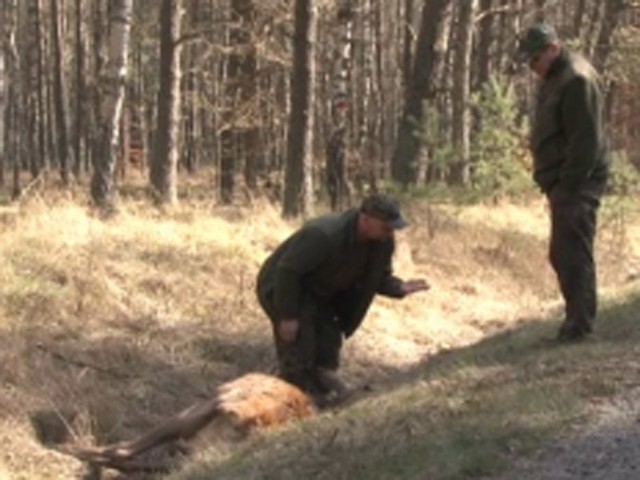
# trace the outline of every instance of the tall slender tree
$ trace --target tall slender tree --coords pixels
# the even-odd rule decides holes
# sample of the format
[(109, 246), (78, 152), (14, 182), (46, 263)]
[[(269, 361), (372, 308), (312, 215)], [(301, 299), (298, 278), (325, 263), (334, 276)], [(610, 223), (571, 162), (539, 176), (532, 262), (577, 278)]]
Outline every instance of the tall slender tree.
[(57, 139), (56, 146), (58, 165), (63, 184), (68, 185), (70, 180), (71, 151), (68, 131), (69, 127), (67, 101), (67, 87), (64, 67), (63, 62), (63, 51), (64, 47), (61, 28), (63, 10), (62, 12), (59, 6), (60, 0), (51, 0), (50, 4), (51, 12), (51, 36), (53, 56), (53, 95), (55, 118), (56, 135)]
[(412, 50), (414, 43), (414, 36), (413, 21), (415, 0), (404, 0), (404, 12), (403, 26), (404, 42), (402, 56), (402, 72), (403, 84), (406, 88), (411, 83), (412, 63)]
[(328, 129), (330, 135), (327, 140), (325, 169), (326, 177), (326, 185), (332, 210), (336, 210), (342, 207), (348, 199), (349, 195), (347, 176), (347, 146), (348, 112), (352, 100), (349, 89), (352, 62), (353, 10), (352, 0), (345, 0), (340, 5), (336, 13), (337, 26), (336, 31), (336, 40), (334, 47), (332, 70), (330, 111), (330, 125)]
[(476, 59), (476, 66), (475, 73), (474, 90), (478, 90), (481, 86), (489, 80), (492, 65), (491, 46), (492, 48), (493, 22), (495, 15), (491, 13), (493, 0), (480, 0), (479, 11), (480, 18), (477, 21), (478, 34), (477, 49), (475, 57)]
[(6, 101), (3, 121), (4, 125), (3, 152), (3, 157), (12, 170), (12, 187), (11, 196), (16, 199), (21, 193), (20, 173), (21, 165), (20, 161), (23, 151), (23, 135), (24, 127), (20, 107), (23, 96), (22, 83), (20, 79), (21, 65), (17, 42), (18, 16), (18, 5), (17, 0), (7, 0), (2, 12), (4, 36), (3, 40), (3, 52), (5, 75)]
[(256, 46), (251, 42), (255, 20), (255, 12), (253, 0), (233, 0), (231, 4), (230, 43), (230, 52), (227, 59), (226, 98), (223, 119), (223, 128), (220, 136), (222, 149), (220, 166), (221, 186), (221, 198), (224, 203), (231, 203), (233, 195), (235, 173), (239, 164), (244, 164), (244, 176), (248, 187), (252, 189), (256, 186), (255, 170), (257, 162), (259, 130), (259, 119), (255, 111), (257, 87), (256, 68)]
[(477, 0), (468, 0), (460, 4), (458, 16), (453, 71), (453, 113), (452, 142), (457, 152), (457, 160), (452, 169), (452, 182), (459, 185), (466, 185), (469, 180), (469, 166), (471, 123), (471, 114), (469, 106), (470, 94), (472, 49), (474, 18), (478, 4)]
[(127, 76), (127, 61), (129, 45), (133, 0), (112, 0), (109, 25), (109, 40), (108, 55), (104, 74), (102, 75), (100, 88), (99, 149), (93, 165), (94, 169), (91, 184), (91, 195), (94, 202), (100, 207), (109, 211), (115, 207), (115, 198), (114, 175), (116, 162), (120, 151), (120, 125), (124, 106), (125, 90), (125, 83)]
[(587, 0), (577, 0), (576, 5), (576, 10), (572, 27), (572, 37), (578, 39), (580, 38), (583, 27), (584, 20), (584, 16), (586, 9)]
[(157, 195), (157, 200), (162, 204), (174, 204), (178, 202), (177, 189), (177, 177), (179, 118), (181, 94), (180, 87), (180, 54), (181, 46), (179, 42), (182, 0), (162, 0), (160, 6), (160, 86), (157, 98), (157, 121), (155, 131), (150, 176), (151, 184)]
[(613, 37), (619, 22), (622, 13), (625, 7), (625, 0), (606, 0), (604, 3), (604, 10), (601, 27), (595, 44), (593, 61), (596, 68), (602, 71), (605, 69), (606, 63), (612, 49), (613, 41)]
[(406, 88), (405, 101), (393, 158), (392, 173), (395, 180), (406, 186), (414, 180), (416, 162), (419, 151), (419, 141), (415, 133), (417, 126), (423, 121), (423, 103), (428, 97), (432, 83), (436, 56), (434, 50), (445, 19), (445, 14), (452, 0), (424, 0), (421, 23), (416, 48), (416, 52), (412, 64), (412, 71), (410, 81)]
[(38, 131), (42, 125), (39, 121), (38, 110), (38, 81), (39, 43), (40, 39), (39, 32), (40, 2), (36, 0), (29, 0), (27, 4), (27, 21), (23, 31), (24, 38), (20, 43), (24, 45), (22, 60), (23, 67), (21, 80), (24, 86), (24, 102), (22, 106), (24, 122), (25, 151), (28, 161), (28, 167), (32, 177), (37, 178), (40, 172), (41, 162), (40, 151), (38, 143), (39, 136)]
[[(80, 177), (82, 170), (84, 154), (86, 126), (85, 111), (84, 105), (87, 94), (85, 76), (85, 50), (83, 30), (84, 14), (83, 4), (82, 0), (75, 0), (75, 6), (76, 14), (74, 34), (75, 34), (75, 109), (75, 119), (74, 123), (75, 127), (73, 134), (73, 146), (74, 156), (73, 173), (76, 178)], [(113, 7), (117, 9), (118, 5)]]
[(257, 46), (256, 27), (256, 14), (254, 0), (235, 0), (232, 11), (239, 27), (239, 44), (242, 48), (238, 66), (240, 73), (239, 92), (238, 96), (241, 106), (242, 120), (239, 126), (239, 142), (240, 157), (243, 163), (243, 172), (246, 185), (251, 191), (257, 187), (257, 175), (261, 123), (258, 108)]
[(315, 76), (315, 66), (314, 57), (317, 25), (315, 0), (295, 0), (294, 55), (291, 79), (291, 110), (289, 120), (288, 144), (285, 177), (285, 187), (283, 207), (283, 216), (290, 217), (301, 214), (308, 216), (312, 214), (313, 204), (313, 180), (312, 173), (313, 157), (312, 153), (313, 137), (313, 115)]

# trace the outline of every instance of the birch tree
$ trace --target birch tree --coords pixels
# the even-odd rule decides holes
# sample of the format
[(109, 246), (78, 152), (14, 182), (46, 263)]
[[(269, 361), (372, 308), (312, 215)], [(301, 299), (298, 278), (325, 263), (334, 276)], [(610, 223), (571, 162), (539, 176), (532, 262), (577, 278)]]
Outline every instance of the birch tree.
[(335, 211), (344, 205), (349, 196), (346, 167), (347, 145), (348, 112), (351, 102), (349, 87), (349, 80), (351, 76), (353, 23), (353, 11), (352, 0), (345, 0), (337, 11), (336, 43), (333, 58), (331, 86), (330, 124), (328, 128), (330, 135), (327, 141), (325, 170), (326, 176), (326, 183), (331, 209)]
[(94, 161), (94, 169), (91, 184), (91, 196), (96, 205), (105, 210), (112, 210), (115, 206), (114, 171), (119, 152), (120, 142), (120, 124), (124, 107), (125, 91), (125, 83), (127, 76), (127, 61), (130, 35), (132, 8), (133, 0), (113, 0), (109, 25), (108, 55), (104, 73), (100, 81), (100, 88), (99, 145), (98, 154)]

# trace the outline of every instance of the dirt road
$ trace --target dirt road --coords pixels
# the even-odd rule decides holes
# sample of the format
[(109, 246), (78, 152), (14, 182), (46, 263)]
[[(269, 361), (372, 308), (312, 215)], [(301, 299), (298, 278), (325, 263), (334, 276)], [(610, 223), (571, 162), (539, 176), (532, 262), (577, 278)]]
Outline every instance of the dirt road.
[(594, 408), (593, 423), (579, 427), (565, 439), (554, 442), (535, 457), (517, 461), (506, 474), (486, 480), (637, 480), (640, 476), (640, 387), (636, 387), (623, 396)]

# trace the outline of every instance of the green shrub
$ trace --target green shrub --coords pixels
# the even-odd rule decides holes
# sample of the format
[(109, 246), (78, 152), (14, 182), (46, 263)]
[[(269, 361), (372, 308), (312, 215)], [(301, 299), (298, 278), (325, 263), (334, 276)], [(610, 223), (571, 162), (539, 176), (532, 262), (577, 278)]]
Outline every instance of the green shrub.
[(437, 107), (428, 102), (424, 102), (423, 109), (423, 123), (415, 125), (417, 136), (421, 142), (428, 158), (429, 171), (428, 176), (429, 183), (446, 181), (456, 156), (456, 150), (449, 140), (444, 118), (440, 113)]
[[(529, 171), (530, 157), (524, 144), (526, 136), (525, 128), (518, 119), (517, 97), (512, 85), (504, 77), (492, 77), (471, 99), (471, 108), (473, 109), (475, 128), (472, 133), (470, 159), (470, 182), (468, 192), (471, 196), (479, 200), (488, 197), (517, 196), (533, 187)], [(447, 183), (453, 167), (459, 156), (456, 146), (452, 144), (446, 117), (430, 102), (425, 102), (423, 120), (416, 128), (416, 135), (420, 140), (428, 159), (428, 185)]]
[(526, 133), (524, 126), (518, 120), (517, 99), (513, 86), (502, 77), (492, 77), (471, 99), (477, 123), (471, 149), (471, 186), (486, 195), (497, 196), (505, 195), (514, 196), (531, 187), (531, 180), (529, 170), (530, 159), (525, 145)]
[(619, 150), (613, 152), (612, 156), (610, 176), (608, 184), (608, 192), (620, 196), (635, 195), (640, 193), (640, 172), (629, 160), (625, 150)]

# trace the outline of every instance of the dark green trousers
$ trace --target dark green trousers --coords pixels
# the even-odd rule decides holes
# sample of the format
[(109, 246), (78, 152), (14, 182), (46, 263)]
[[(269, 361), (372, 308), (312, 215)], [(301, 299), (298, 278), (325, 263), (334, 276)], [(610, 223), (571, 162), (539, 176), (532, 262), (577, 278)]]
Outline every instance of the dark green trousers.
[(594, 259), (594, 241), (596, 230), (597, 212), (604, 187), (603, 183), (588, 184), (576, 191), (568, 192), (557, 187), (548, 195), (551, 213), (551, 231), (549, 249), (549, 260), (556, 274), (565, 304), (565, 319), (561, 329), (561, 333), (578, 336), (591, 333), (597, 312), (597, 288), (596, 269)]
[(338, 368), (343, 335), (337, 320), (334, 306), (328, 301), (324, 301), (311, 294), (304, 294), (299, 319), (299, 328), (297, 338), (292, 342), (284, 342), (277, 333), (279, 320), (271, 295), (258, 291), (258, 296), (261, 306), (270, 319), (272, 324), (274, 340), (279, 366), (280, 376), (285, 380), (312, 394), (321, 393), (326, 393), (317, 378), (317, 369), (322, 368), (334, 370)]

